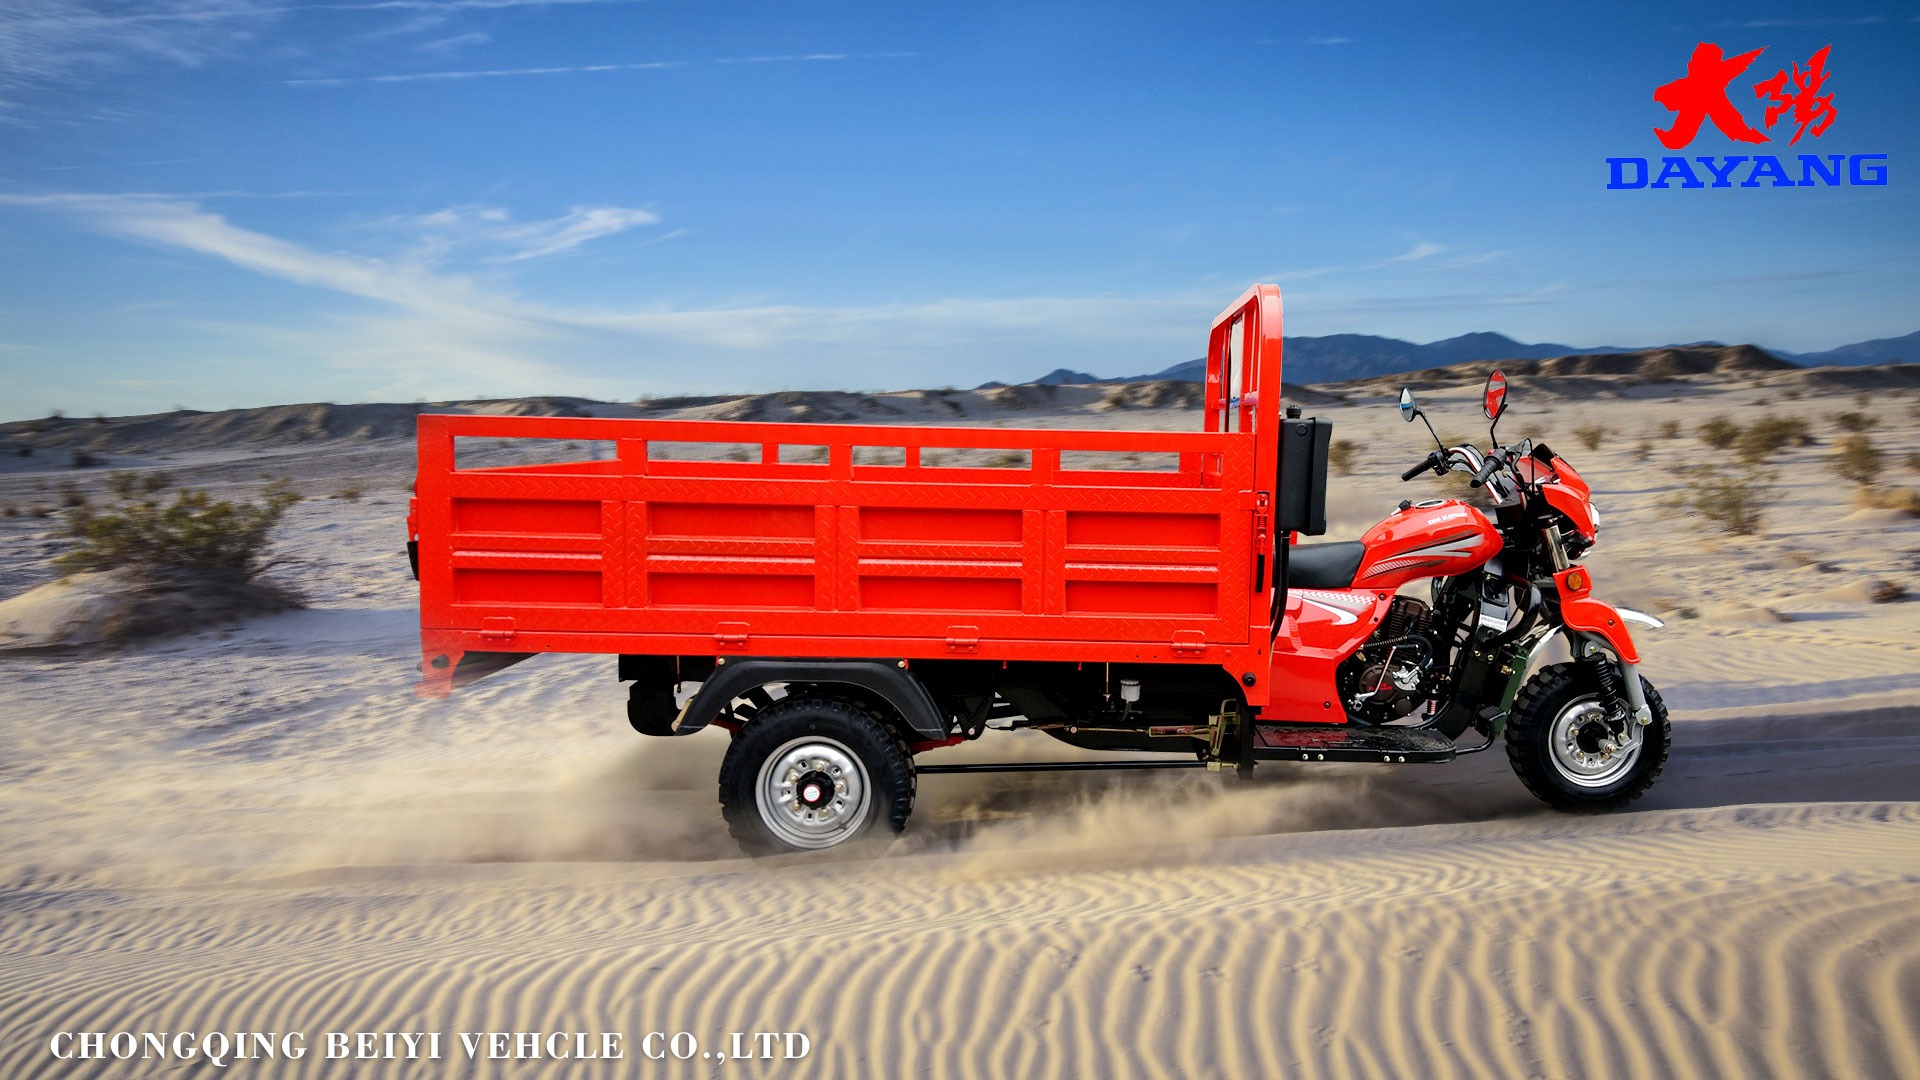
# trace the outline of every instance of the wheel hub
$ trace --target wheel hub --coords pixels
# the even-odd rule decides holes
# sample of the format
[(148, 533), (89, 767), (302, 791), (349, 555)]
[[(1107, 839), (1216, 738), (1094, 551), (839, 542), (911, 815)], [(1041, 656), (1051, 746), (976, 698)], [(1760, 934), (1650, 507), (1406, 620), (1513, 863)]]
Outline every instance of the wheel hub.
[(758, 813), (769, 830), (791, 846), (812, 849), (828, 847), (840, 842), (863, 824), (871, 796), (865, 770), (851, 750), (833, 739), (812, 736), (785, 744), (767, 758), (755, 788)]
[(1632, 769), (1639, 757), (1643, 738), (1640, 726), (1629, 724), (1617, 729), (1598, 700), (1590, 697), (1572, 703), (1557, 716), (1550, 731), (1549, 746), (1555, 768), (1566, 780), (1580, 787), (1597, 788), (1611, 785)]

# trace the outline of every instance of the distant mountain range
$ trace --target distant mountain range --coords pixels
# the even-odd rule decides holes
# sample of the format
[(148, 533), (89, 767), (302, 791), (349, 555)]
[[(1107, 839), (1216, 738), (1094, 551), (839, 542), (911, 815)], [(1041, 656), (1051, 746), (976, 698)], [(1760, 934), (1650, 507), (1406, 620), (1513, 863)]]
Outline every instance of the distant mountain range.
[[(1285, 337), (1285, 377), (1289, 383), (1306, 384), (1339, 382), (1415, 371), (1461, 363), (1514, 359), (1541, 360), (1574, 355), (1599, 355), (1646, 351), (1646, 347), (1595, 346), (1579, 347), (1556, 343), (1523, 343), (1495, 332), (1477, 332), (1423, 344), (1373, 335), (1348, 334)], [(1796, 354), (1782, 350), (1766, 350), (1770, 355), (1799, 366), (1853, 366), (1920, 361), (1920, 331), (1901, 337), (1860, 342), (1817, 353)], [(1203, 358), (1177, 364), (1157, 372), (1108, 378), (1061, 367), (1033, 381), (1049, 385), (1166, 380), (1203, 382), (1206, 362)], [(1688, 345), (1718, 347), (1719, 342), (1696, 342)]]

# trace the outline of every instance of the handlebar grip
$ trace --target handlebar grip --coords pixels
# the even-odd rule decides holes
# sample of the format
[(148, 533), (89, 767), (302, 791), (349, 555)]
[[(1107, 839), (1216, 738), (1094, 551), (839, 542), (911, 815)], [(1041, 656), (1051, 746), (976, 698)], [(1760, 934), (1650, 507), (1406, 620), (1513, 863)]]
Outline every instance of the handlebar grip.
[(1402, 473), (1402, 481), (1410, 481), (1421, 473), (1430, 469), (1434, 464), (1433, 456), (1431, 452), (1425, 460)]
[(1486, 457), (1482, 466), (1475, 474), (1472, 481), (1472, 486), (1476, 488), (1484, 485), (1498, 470), (1504, 463), (1500, 450), (1495, 450)]

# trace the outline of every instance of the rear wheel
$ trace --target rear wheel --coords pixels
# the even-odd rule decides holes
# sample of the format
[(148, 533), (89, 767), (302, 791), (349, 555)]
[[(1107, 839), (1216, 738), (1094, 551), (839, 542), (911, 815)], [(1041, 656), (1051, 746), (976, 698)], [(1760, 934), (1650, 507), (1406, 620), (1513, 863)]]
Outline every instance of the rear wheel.
[(847, 701), (807, 697), (785, 699), (767, 708), (743, 727), (732, 742), (719, 772), (719, 797), (731, 834), (750, 855), (825, 849), (860, 839), (882, 822), (894, 833), (903, 830), (914, 798), (914, 774), (905, 747), (879, 718)]
[(1670, 726), (1663, 700), (1649, 681), (1640, 680), (1653, 720), (1644, 726), (1629, 719), (1619, 729), (1610, 724), (1599, 690), (1577, 664), (1569, 663), (1545, 667), (1530, 680), (1517, 699), (1505, 734), (1510, 764), (1527, 788), (1545, 803), (1567, 813), (1599, 813), (1623, 808), (1646, 791), (1665, 765), (1670, 745)]

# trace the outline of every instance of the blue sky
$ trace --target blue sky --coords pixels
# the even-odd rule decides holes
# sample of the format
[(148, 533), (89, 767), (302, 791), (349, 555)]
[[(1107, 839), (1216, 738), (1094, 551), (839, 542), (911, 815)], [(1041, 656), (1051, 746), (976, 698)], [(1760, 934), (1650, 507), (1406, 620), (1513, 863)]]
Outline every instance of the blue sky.
[[(465, 0), (0, 0), (0, 416), (549, 393), (615, 398), (702, 391), (969, 385), (1067, 366), (1112, 375), (1154, 370), (1201, 353), (1207, 319), (1253, 281), (1280, 282), (1291, 334), (1376, 333), (1424, 341), (1480, 329), (1583, 345), (1722, 339), (1803, 351), (1920, 330), (1920, 175), (1914, 175), (1920, 10), (1889, 5), (1599, 5), (1262, 4), (1102, 6)], [(1888, 153), (1886, 187), (1607, 191), (1607, 156), (1664, 156), (1652, 132), (1674, 117), (1651, 99), (1701, 41), (1764, 53), (1731, 89), (1748, 123), (1763, 122), (1751, 85), (1827, 46), (1836, 120), (1824, 136), (1749, 148), (1707, 126), (1685, 154)]]

